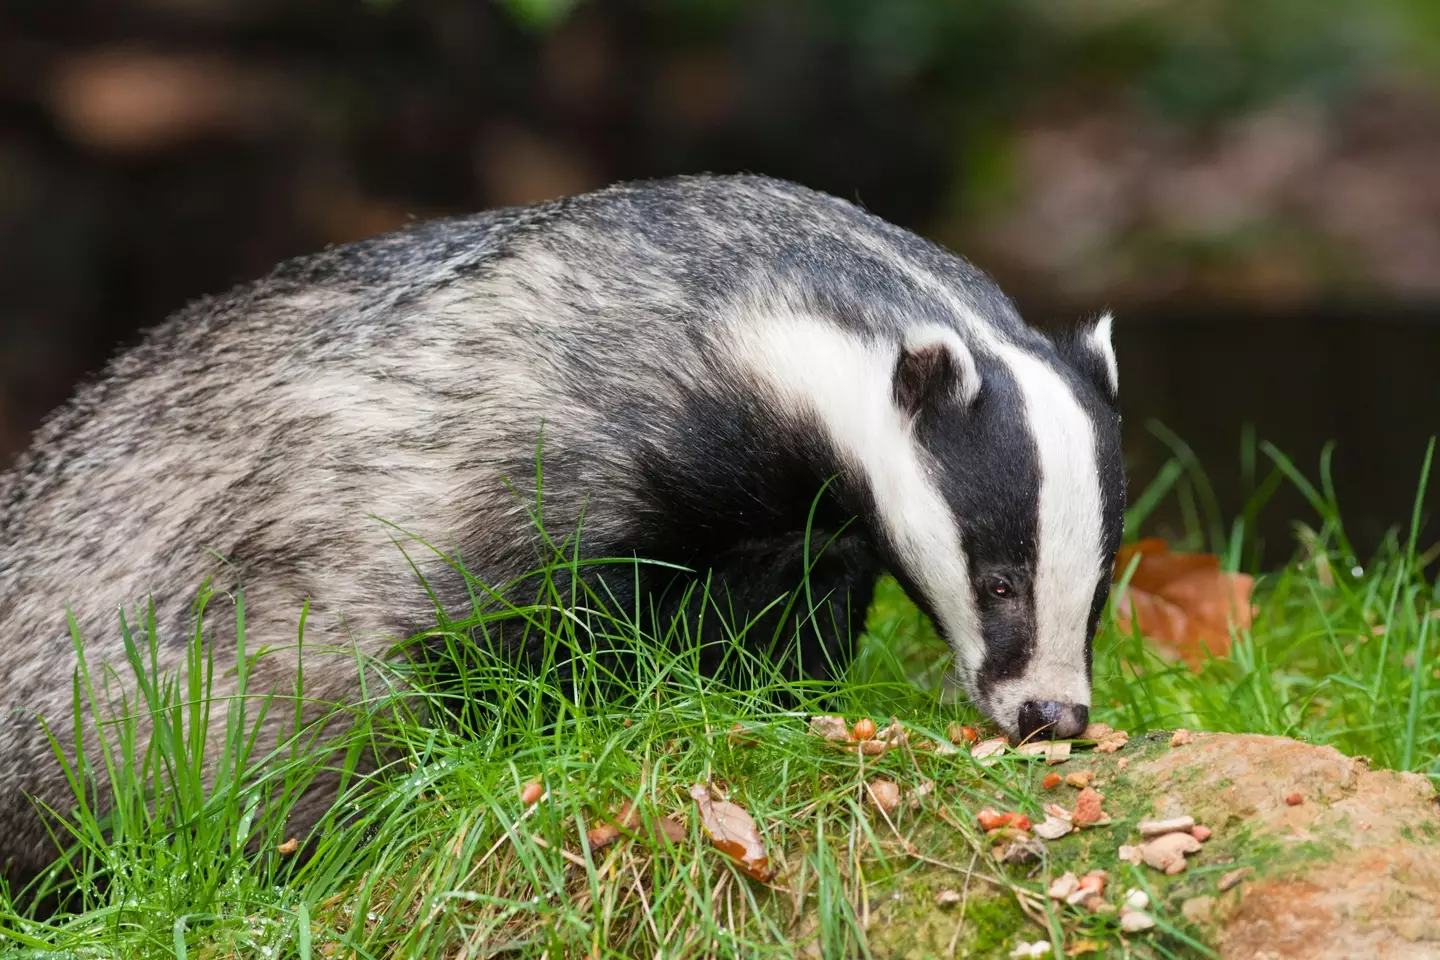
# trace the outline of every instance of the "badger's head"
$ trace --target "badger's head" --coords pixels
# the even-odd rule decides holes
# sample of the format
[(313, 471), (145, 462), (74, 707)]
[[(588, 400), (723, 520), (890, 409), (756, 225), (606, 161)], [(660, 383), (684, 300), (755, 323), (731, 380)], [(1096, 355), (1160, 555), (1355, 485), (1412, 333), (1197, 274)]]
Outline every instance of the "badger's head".
[(1121, 538), (1125, 482), (1120, 455), (1117, 366), (1111, 342), (1111, 318), (1107, 315), (1068, 338), (1023, 347), (996, 340), (970, 347), (952, 328), (912, 328), (899, 348), (893, 371), (893, 401), (907, 427), (927, 484), (944, 505), (935, 518), (940, 536), (919, 535), (910, 523), (885, 523), (894, 545), (898, 577), (929, 612), (955, 653), (955, 674), (975, 703), (1014, 737), (1073, 737), (1086, 728), (1091, 694), (1092, 641), (1109, 589), (1113, 559)]
[(776, 397), (776, 411), (797, 413), (825, 436), (842, 465), (890, 569), (941, 631), (956, 655), (953, 673), (981, 709), (1013, 736), (1075, 737), (1087, 726), (1091, 689), (1091, 643), (1109, 588), (1112, 563), (1121, 538), (1124, 486), (1119, 437), (1118, 382), (1109, 315), (1057, 343), (1036, 336), (1018, 344), (989, 331), (974, 338), (944, 325), (916, 325), (897, 342), (856, 336), (813, 316), (775, 309), (764, 324), (746, 325), (736, 333), (735, 348), (744, 367)]

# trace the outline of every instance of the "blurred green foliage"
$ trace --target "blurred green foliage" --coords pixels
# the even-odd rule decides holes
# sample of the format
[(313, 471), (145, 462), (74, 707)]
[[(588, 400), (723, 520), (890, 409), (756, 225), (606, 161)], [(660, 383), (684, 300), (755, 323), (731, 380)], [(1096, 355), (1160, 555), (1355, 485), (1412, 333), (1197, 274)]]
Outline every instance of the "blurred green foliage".
[[(1093, 89), (1124, 87), (1160, 113), (1186, 125), (1216, 120), (1283, 97), (1339, 97), (1374, 78), (1407, 73), (1420, 83), (1440, 77), (1440, 3), (1430, 0), (1077, 0), (657, 0), (648, 7), (702, 33), (722, 33), (752, 18), (787, 19), (796, 31), (827, 36), (877, 81), (919, 77), (942, 88), (965, 87), (968, 97), (956, 109), (978, 116), (1059, 86), (1080, 94)], [(497, 0), (519, 21), (531, 27), (554, 28), (589, 0)]]

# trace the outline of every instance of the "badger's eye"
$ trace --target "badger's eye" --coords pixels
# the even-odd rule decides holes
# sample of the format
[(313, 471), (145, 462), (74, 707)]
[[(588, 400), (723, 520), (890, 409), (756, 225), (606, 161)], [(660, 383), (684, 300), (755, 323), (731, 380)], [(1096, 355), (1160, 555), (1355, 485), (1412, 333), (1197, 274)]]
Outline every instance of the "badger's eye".
[(986, 586), (987, 590), (995, 597), (1008, 599), (1014, 596), (1015, 591), (1011, 583), (1007, 580), (1001, 577), (991, 577), (987, 579)]

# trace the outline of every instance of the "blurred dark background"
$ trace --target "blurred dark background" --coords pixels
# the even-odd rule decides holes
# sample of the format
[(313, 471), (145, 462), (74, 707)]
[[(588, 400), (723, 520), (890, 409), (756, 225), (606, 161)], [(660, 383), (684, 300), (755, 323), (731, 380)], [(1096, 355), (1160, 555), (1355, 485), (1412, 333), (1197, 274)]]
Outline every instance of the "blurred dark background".
[[(708, 0), (0, 0), (0, 464), (9, 462), (42, 416), (121, 344), (190, 299), (259, 275), (282, 258), (390, 229), (409, 220), (579, 192), (617, 180), (682, 172), (748, 170), (788, 177), (851, 199), (953, 247), (996, 276), (1037, 324), (1062, 326), (1106, 307), (1115, 309), (1132, 477), (1144, 483), (1172, 452), (1146, 428), (1153, 417), (1184, 439), (1210, 472), (1223, 510), (1237, 510), (1245, 494), (1239, 439), (1247, 422), (1314, 476), (1322, 444), (1336, 440), (1335, 481), (1352, 536), (1365, 550), (1410, 514), (1426, 438), (1440, 426), (1440, 4), (1432, 0)], [(1302, 502), (1288, 493), (1267, 515), (1266, 541), (1283, 557)], [(1155, 519), (1161, 533), (1184, 523), (1183, 501), (1173, 499)]]

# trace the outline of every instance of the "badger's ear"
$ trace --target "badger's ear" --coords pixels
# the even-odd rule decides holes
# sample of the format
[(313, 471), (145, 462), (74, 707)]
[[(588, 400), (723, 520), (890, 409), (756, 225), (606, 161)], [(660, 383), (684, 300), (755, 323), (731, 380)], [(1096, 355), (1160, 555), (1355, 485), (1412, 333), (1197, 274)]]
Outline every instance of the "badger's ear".
[(982, 384), (973, 355), (955, 330), (935, 324), (911, 329), (905, 336), (894, 371), (893, 391), (896, 404), (908, 415), (914, 416), (927, 406), (947, 398), (953, 398), (966, 407), (973, 402)]
[(1068, 358), (1073, 365), (1093, 382), (1103, 395), (1113, 402), (1118, 399), (1118, 367), (1112, 340), (1113, 316), (1108, 310), (1093, 323), (1080, 328), (1069, 341)]

